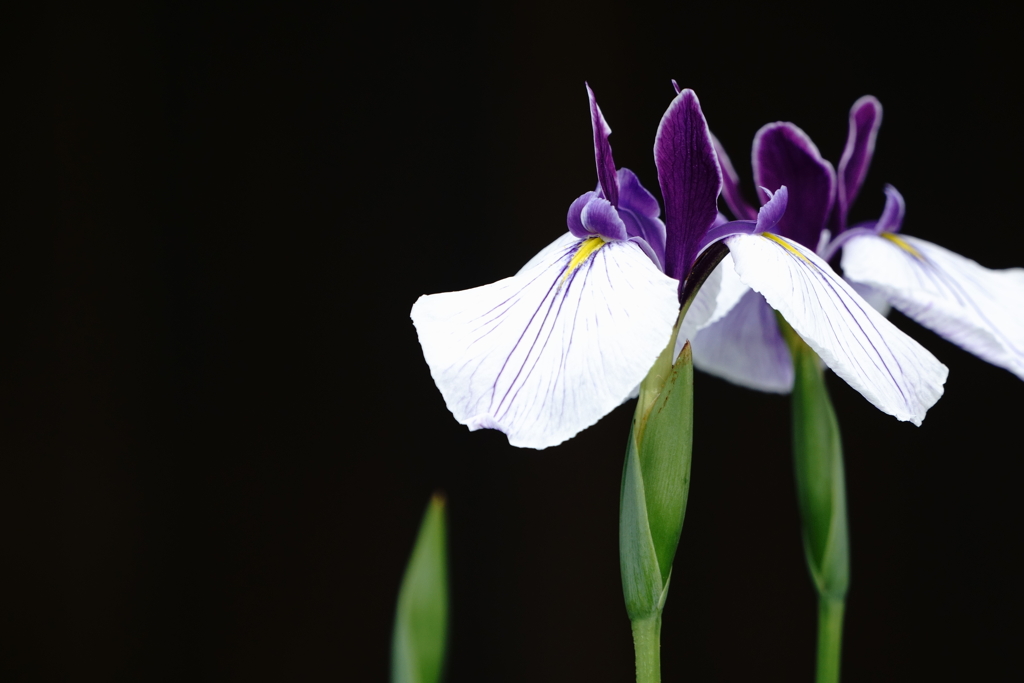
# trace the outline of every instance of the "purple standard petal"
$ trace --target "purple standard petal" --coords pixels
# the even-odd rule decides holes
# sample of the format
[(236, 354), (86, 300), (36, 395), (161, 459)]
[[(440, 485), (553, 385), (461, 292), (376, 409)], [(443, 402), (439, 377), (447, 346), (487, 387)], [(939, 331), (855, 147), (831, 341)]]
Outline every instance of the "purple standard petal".
[(665, 204), (666, 226), (666, 273), (683, 283), (698, 253), (702, 238), (718, 217), (717, 199), (722, 187), (722, 174), (707, 125), (697, 97), (691, 89), (684, 89), (673, 101), (661, 120), (655, 141), (655, 159)]
[(585, 193), (572, 202), (569, 208), (567, 216), (567, 226), (572, 235), (579, 238), (585, 238), (593, 235), (586, 228), (583, 223), (581, 215), (584, 208), (589, 202), (598, 196), (596, 192), (591, 191)]
[(825, 227), (832, 207), (835, 191), (835, 173), (830, 163), (822, 158), (816, 146), (802, 130), (789, 122), (777, 122), (763, 126), (755, 135), (752, 156), (756, 184), (774, 192), (783, 185), (789, 187), (788, 208), (778, 227), (778, 233), (813, 249), (817, 247), (821, 230)]
[(886, 195), (886, 203), (875, 229), (877, 233), (888, 232), (896, 233), (900, 230), (905, 213), (905, 202), (902, 196), (894, 186), (886, 184), (884, 191)]
[(788, 203), (788, 189), (784, 184), (773, 194), (766, 189), (762, 188), (769, 197), (769, 200), (762, 206), (757, 215), (756, 226), (755, 233), (761, 233), (773, 230), (778, 223), (782, 220), (786, 211)]
[(606, 199), (598, 197), (592, 197), (582, 209), (580, 216), (581, 221), (584, 227), (588, 232), (605, 238), (610, 241), (625, 240), (628, 236), (625, 223), (623, 222), (614, 206)]
[(857, 100), (851, 108), (849, 118), (849, 132), (845, 148), (838, 167), (837, 205), (832, 222), (834, 232), (839, 232), (846, 229), (848, 212), (856, 198), (868, 171), (873, 154), (878, 130), (882, 120), (882, 106), (874, 96), (866, 95)]
[(660, 207), (657, 201), (640, 183), (636, 175), (628, 169), (623, 168), (618, 171), (618, 177), (620, 193), (618, 211), (620, 217), (626, 225), (627, 233), (631, 239), (640, 238), (651, 251), (652, 258), (660, 267), (664, 268), (665, 252), (665, 224), (659, 219)]
[(643, 187), (635, 173), (627, 168), (622, 168), (617, 171), (619, 194), (618, 208), (626, 208), (640, 215), (657, 219), (661, 213), (661, 209), (656, 198), (647, 190)]
[(723, 176), (723, 195), (727, 205), (737, 220), (755, 220), (757, 216), (757, 211), (743, 199), (740, 189), (740, 181), (739, 176), (719, 140), (711, 133), (711, 138), (720, 164)]
[(827, 262), (833, 258), (840, 248), (854, 238), (869, 235), (880, 235), (887, 232), (892, 233), (899, 232), (905, 212), (905, 203), (900, 193), (891, 185), (886, 184), (885, 188), (886, 198), (886, 204), (878, 221), (862, 223), (847, 229), (834, 238), (823, 248), (818, 249), (819, 255)]
[(616, 170), (609, 139), (611, 131), (596, 101), (595, 96), (588, 83), (587, 88), (590, 106), (593, 130), (597, 172), (600, 185), (605, 197), (613, 206), (617, 206), (619, 201), (619, 191)]

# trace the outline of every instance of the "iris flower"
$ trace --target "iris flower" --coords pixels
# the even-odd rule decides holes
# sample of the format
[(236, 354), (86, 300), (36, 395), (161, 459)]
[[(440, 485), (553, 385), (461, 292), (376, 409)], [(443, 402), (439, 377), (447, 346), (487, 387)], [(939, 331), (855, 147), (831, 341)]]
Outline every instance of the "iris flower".
[[(844, 276), (856, 290), (884, 314), (890, 304), (914, 320), (982, 358), (1024, 377), (1024, 269), (991, 270), (934, 244), (899, 233), (906, 206), (901, 195), (891, 185), (886, 187), (887, 202), (880, 219), (852, 226), (847, 223), (848, 212), (860, 190), (872, 158), (883, 108), (876, 98), (865, 95), (850, 109), (848, 138), (836, 173), (804, 132), (790, 122), (766, 124), (755, 136), (752, 159), (756, 184), (768, 188), (786, 186), (790, 189), (790, 211), (780, 223), (780, 232), (816, 251), (823, 261), (831, 261), (841, 248)], [(792, 363), (775, 321), (755, 294), (744, 290), (724, 263), (722, 285), (738, 303), (731, 309), (726, 295), (707, 326), (693, 342), (694, 364), (699, 368), (740, 385), (759, 390), (786, 393), (793, 387)], [(740, 217), (751, 217), (754, 212), (739, 193), (738, 176), (717, 140), (716, 147), (725, 169), (725, 198), (732, 212)]]
[[(716, 209), (724, 178), (698, 97), (690, 90), (680, 91), (661, 120), (655, 143), (655, 160), (665, 205), (666, 224), (661, 224), (657, 202), (628, 169), (616, 169), (608, 140), (611, 132), (588, 87), (599, 188), (573, 201), (567, 216), (568, 231), (530, 260), (515, 276), (474, 289), (419, 297), (411, 313), (430, 372), (453, 416), (472, 430), (492, 427), (506, 433), (512, 445), (536, 448), (552, 447), (585, 429), (631, 396), (677, 328), (677, 351), (742, 287), (761, 292), (830, 367), (884, 411), (918, 422), (940, 396), (947, 371), (935, 358), (870, 307), (810, 249), (775, 232), (786, 212), (788, 191), (781, 187), (751, 219), (728, 222)], [(727, 270), (740, 278), (720, 293), (718, 278)], [(727, 245), (735, 269), (714, 269), (727, 250), (720, 245)], [(678, 320), (682, 301), (686, 317)]]
[[(878, 125), (863, 108), (878, 103), (872, 98), (861, 99), (851, 115), (851, 136), (841, 162), (838, 189), (835, 170), (821, 156), (811, 140), (796, 126), (786, 123), (768, 124), (756, 134), (753, 151), (754, 176), (766, 202), (759, 213), (743, 201), (739, 192), (738, 177), (721, 145), (712, 138), (722, 167), (725, 201), (740, 220), (715, 228), (716, 233), (737, 232), (726, 240), (731, 253), (722, 264), (720, 290), (714, 312), (692, 341), (694, 366), (743, 386), (782, 393), (792, 390), (793, 364), (774, 310), (781, 314), (826, 365), (882, 411), (919, 425), (928, 409), (940, 398), (948, 370), (923, 348), (885, 320), (854, 288), (838, 276), (816, 252), (830, 219), (840, 232), (845, 226), (847, 208), (857, 194), (870, 161)], [(772, 206), (783, 189), (788, 191), (788, 206), (772, 232), (759, 229), (754, 219)], [(738, 228), (748, 226), (746, 234)]]
[(515, 276), (468, 290), (421, 296), (410, 312), (431, 374), (454, 418), (471, 429), (492, 428), (505, 432), (511, 445), (541, 449), (559, 444), (589, 426), (629, 398), (670, 339), (678, 312), (677, 281), (664, 273), (665, 231), (657, 201), (640, 183), (633, 171), (615, 168), (609, 141), (610, 129), (588, 85), (598, 180), (597, 190), (583, 194), (568, 208), (568, 231), (537, 254)]
[[(1024, 379), (1024, 268), (993, 270), (981, 266), (974, 261), (932, 243), (900, 233), (905, 210), (904, 199), (894, 187), (886, 185), (886, 207), (879, 219), (846, 228), (844, 209), (839, 234), (824, 250), (823, 258), (830, 259), (841, 249), (843, 274), (871, 299), (878, 299), (971, 353)], [(870, 161), (875, 132), (881, 119), (881, 105), (873, 98), (863, 98), (851, 109), (848, 147), (863, 148), (864, 166)], [(861, 136), (868, 138), (868, 144), (856, 144)], [(864, 124), (873, 117), (875, 123), (870, 129)]]

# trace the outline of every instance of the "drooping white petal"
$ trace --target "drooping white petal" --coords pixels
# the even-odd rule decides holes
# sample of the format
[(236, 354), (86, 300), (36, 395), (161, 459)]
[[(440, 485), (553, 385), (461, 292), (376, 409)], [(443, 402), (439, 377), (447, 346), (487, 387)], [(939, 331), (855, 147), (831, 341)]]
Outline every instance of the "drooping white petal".
[(888, 237), (869, 235), (853, 238), (844, 245), (842, 259), (844, 274), (849, 280), (867, 285), (883, 293), (893, 306), (922, 325), (992, 364), (1005, 368), (1024, 380), (1024, 269), (993, 270), (982, 267), (974, 261), (926, 241), (900, 234)]
[(746, 388), (773, 393), (788, 393), (792, 390), (794, 375), (791, 355), (779, 328), (774, 312), (762, 295), (746, 287), (746, 292), (735, 306), (722, 318), (700, 330), (692, 341), (693, 359), (695, 368)]
[(810, 250), (788, 239), (765, 233), (761, 235), (738, 235), (727, 239), (739, 277), (748, 285), (763, 295), (831, 369), (879, 409), (900, 419), (919, 425), (928, 410), (941, 396), (948, 369), (918, 343), (896, 328), (865, 301), (821, 259)]
[(554, 446), (580, 432), (622, 403), (642, 380), (668, 342), (678, 312), (677, 281), (664, 275), (634, 242), (605, 243), (572, 270), (569, 265), (583, 241), (577, 240), (551, 250), (518, 275), (474, 289), (420, 297), (411, 313), (430, 371), (452, 415), (472, 430), (491, 427), (507, 433), (511, 445), (541, 449)]

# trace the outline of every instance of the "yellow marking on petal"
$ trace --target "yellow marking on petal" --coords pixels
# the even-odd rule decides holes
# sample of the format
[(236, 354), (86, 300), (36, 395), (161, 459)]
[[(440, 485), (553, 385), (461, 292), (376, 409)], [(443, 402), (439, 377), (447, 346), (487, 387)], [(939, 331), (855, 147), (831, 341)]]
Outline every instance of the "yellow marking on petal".
[(778, 244), (795, 256), (808, 263), (811, 262), (801, 252), (778, 236), (772, 233), (764, 232), (760, 235)]
[(922, 254), (900, 237), (893, 233), (887, 232), (882, 232), (881, 237), (889, 240), (895, 244), (900, 248), (920, 260), (924, 260)]
[(607, 243), (606, 241), (599, 236), (594, 236), (583, 241), (571, 259), (561, 281), (564, 282), (573, 271), (587, 260), (590, 256)]

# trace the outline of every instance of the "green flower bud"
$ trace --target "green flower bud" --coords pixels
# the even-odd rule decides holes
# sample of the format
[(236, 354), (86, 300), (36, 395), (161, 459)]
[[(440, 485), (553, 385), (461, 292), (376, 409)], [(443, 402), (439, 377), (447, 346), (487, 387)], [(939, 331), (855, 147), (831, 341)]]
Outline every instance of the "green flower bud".
[(620, 500), (620, 566), (627, 613), (633, 622), (659, 616), (666, 597), (674, 557), (680, 536), (688, 494), (692, 445), (692, 389), (693, 371), (691, 350), (687, 343), (675, 364), (671, 363), (671, 345), (657, 362), (644, 382), (634, 418), (625, 461)]

